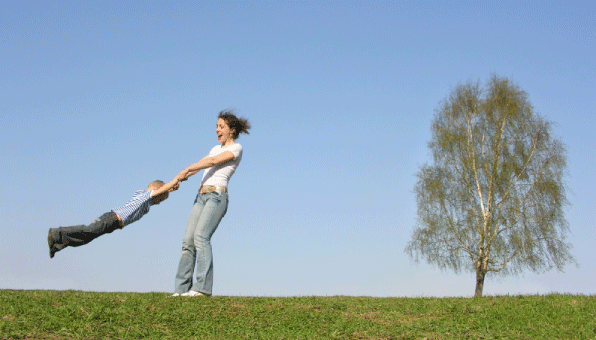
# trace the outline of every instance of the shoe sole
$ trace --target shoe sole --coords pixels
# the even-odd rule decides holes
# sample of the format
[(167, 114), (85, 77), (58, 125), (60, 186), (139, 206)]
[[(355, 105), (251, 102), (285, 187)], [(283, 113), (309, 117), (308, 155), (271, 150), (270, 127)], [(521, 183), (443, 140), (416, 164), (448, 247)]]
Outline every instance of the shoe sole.
[(51, 259), (52, 257), (53, 259), (55, 252), (53, 249), (54, 241), (52, 229), (49, 229), (47, 240), (48, 240), (48, 244), (50, 252), (49, 254)]

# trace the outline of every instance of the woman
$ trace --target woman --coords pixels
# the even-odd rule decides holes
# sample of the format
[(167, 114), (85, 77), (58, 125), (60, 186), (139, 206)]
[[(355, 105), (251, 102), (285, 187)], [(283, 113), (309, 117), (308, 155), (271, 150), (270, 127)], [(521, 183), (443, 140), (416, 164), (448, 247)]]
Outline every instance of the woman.
[[(237, 118), (230, 110), (224, 110), (219, 113), (215, 131), (220, 145), (214, 146), (206, 157), (184, 169), (177, 176), (181, 182), (205, 168), (200, 188), (191, 211), (185, 232), (182, 247), (182, 253), (175, 281), (175, 290), (173, 296), (208, 296), (212, 295), (213, 275), (213, 267), (212, 250), (210, 240), (227, 210), (228, 202), (228, 183), (242, 159), (242, 146), (235, 142), (241, 132), (247, 134), (251, 124), (244, 118)], [(193, 273), (195, 268), (196, 261), (196, 281), (192, 282)]]

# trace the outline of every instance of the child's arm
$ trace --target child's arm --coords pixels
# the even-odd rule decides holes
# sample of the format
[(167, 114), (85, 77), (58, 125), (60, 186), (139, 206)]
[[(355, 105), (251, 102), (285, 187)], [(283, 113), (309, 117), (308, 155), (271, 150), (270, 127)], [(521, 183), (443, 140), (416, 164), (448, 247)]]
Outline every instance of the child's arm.
[(151, 193), (151, 197), (154, 197), (162, 194), (169, 191), (173, 191), (178, 189), (179, 183), (178, 177), (175, 177), (172, 181), (168, 182), (158, 189), (152, 191)]

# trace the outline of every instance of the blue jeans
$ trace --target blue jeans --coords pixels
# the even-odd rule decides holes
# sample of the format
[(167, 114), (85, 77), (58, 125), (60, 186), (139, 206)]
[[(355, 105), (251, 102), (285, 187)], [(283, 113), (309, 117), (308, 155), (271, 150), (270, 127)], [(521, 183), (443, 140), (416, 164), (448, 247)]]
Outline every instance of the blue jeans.
[[(213, 264), (212, 249), (210, 240), (227, 210), (228, 202), (228, 196), (227, 192), (216, 191), (211, 193), (198, 193), (191, 211), (185, 231), (182, 247), (182, 252), (175, 280), (175, 293), (181, 294), (191, 290), (210, 295), (212, 294), (213, 278)], [(192, 279), (195, 266), (196, 262), (196, 279), (193, 285)]]

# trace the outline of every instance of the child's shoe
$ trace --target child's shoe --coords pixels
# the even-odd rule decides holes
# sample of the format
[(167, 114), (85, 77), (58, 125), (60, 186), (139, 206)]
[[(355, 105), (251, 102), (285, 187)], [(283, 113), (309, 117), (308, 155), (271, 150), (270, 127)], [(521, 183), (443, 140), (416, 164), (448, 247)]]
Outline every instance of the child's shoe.
[(61, 239), (60, 230), (56, 228), (50, 228), (48, 234), (48, 238), (49, 252), (50, 258), (53, 258), (55, 253), (60, 250), (66, 247), (65, 245), (60, 244)]

